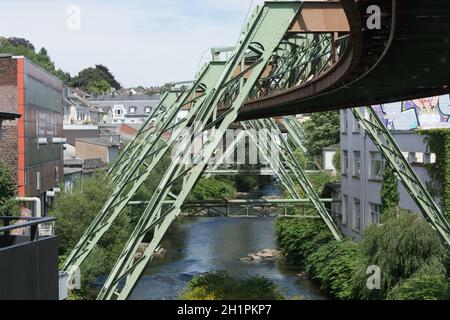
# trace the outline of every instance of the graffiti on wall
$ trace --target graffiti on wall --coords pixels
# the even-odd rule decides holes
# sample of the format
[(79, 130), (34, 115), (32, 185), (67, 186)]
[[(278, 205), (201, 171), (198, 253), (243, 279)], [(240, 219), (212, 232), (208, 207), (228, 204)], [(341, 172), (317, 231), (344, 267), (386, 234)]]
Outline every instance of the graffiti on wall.
[(450, 128), (450, 95), (418, 99), (372, 106), (380, 118), (390, 130), (397, 130), (401, 131), (406, 130), (422, 129), (423, 130), (441, 128)]

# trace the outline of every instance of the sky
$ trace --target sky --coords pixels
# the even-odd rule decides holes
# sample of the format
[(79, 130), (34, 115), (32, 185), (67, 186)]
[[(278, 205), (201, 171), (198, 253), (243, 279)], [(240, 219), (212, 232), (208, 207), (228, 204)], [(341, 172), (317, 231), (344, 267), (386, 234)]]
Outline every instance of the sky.
[(84, 68), (100, 64), (106, 65), (124, 87), (142, 85), (148, 87), (175, 81), (193, 80), (201, 61), (207, 61), (210, 56), (208, 48), (222, 46), (232, 46), (236, 44), (241, 29), (250, 7), (263, 2), (259, 0), (93, 0), (14, 0), (0, 0), (0, 36), (25, 38), (34, 44), (37, 50), (44, 46), (58, 68), (75, 75)]

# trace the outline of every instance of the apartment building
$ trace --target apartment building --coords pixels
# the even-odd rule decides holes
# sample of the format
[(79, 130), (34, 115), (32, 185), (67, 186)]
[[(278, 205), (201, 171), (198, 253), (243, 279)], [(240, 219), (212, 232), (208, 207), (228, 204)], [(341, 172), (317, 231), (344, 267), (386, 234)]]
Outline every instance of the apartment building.
[[(341, 110), (341, 142), (340, 146), (341, 158), (341, 181), (340, 192), (341, 204), (334, 206), (333, 211), (340, 212), (339, 217), (341, 228), (344, 234), (355, 239), (360, 238), (363, 230), (369, 225), (380, 222), (381, 204), (381, 193), (385, 163), (384, 159), (371, 140), (359, 126), (350, 110)], [(436, 155), (429, 152), (424, 135), (419, 135), (416, 130), (425, 130), (439, 128), (450, 128), (450, 110), (449, 95), (436, 97), (373, 106), (379, 117), (390, 131), (409, 162), (422, 181), (426, 184), (431, 180), (425, 165), (436, 162)], [(400, 207), (421, 215), (421, 211), (399, 181)], [(440, 199), (435, 199), (439, 203)]]

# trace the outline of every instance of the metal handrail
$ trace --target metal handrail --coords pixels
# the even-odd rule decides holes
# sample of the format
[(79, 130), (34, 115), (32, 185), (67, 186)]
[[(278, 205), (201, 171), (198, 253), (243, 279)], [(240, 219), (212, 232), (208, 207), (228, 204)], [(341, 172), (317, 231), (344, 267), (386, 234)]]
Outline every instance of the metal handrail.
[(22, 217), (0, 217), (0, 221), (4, 221), (8, 224), (12, 221), (27, 221), (29, 222), (13, 225), (8, 225), (1, 227), (0, 228), (0, 233), (8, 233), (13, 230), (18, 229), (20, 229), (28, 227), (36, 227), (42, 224), (50, 223), (56, 221), (56, 218), (48, 217), (50, 218), (44, 218)]

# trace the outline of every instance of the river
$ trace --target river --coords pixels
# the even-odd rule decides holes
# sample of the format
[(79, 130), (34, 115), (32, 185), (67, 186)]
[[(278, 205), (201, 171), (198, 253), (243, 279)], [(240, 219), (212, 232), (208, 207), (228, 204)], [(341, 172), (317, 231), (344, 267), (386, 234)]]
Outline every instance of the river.
[[(182, 223), (176, 223), (162, 242), (162, 247), (168, 251), (163, 259), (155, 258), (139, 281), (130, 299), (149, 300), (174, 300), (186, 286), (188, 281), (194, 276), (206, 272), (218, 270), (224, 270), (237, 277), (262, 276), (273, 280), (280, 288), (287, 297), (301, 297), (315, 300), (326, 299), (325, 295), (311, 281), (302, 279), (298, 275), (301, 271), (283, 260), (270, 262), (248, 263), (241, 262), (240, 258), (245, 257), (250, 253), (257, 252), (267, 248), (273, 249), (277, 248), (275, 236), (275, 217), (265, 217), (249, 218), (243, 217), (197, 217), (193, 218), (183, 218)], [(277, 189), (269, 186), (265, 193), (273, 193)]]

